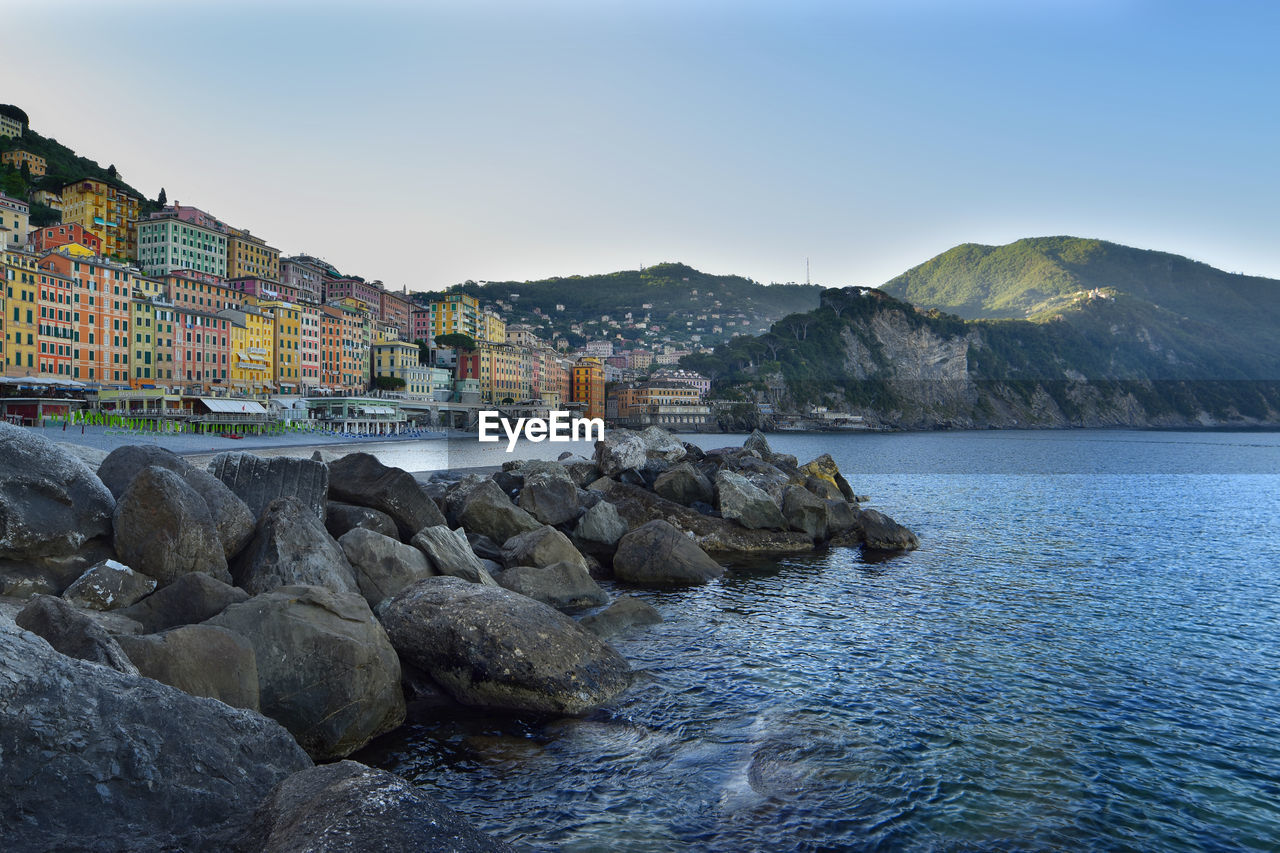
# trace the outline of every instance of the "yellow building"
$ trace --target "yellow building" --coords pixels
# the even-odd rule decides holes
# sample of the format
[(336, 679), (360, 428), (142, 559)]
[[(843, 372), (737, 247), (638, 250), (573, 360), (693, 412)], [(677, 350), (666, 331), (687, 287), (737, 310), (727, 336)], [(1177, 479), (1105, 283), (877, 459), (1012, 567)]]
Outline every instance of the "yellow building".
[(271, 313), (274, 318), (274, 341), (273, 380), (278, 391), (282, 393), (297, 392), (301, 381), (301, 322), (302, 314), (300, 306), (279, 300), (258, 303), (260, 308)]
[(25, 246), (29, 230), (29, 206), (24, 202), (0, 193), (0, 249), (9, 248), (20, 248)]
[(234, 393), (260, 393), (272, 390), (274, 382), (273, 376), (275, 364), (275, 329), (274, 316), (254, 305), (245, 305), (239, 308), (224, 309), (217, 314), (229, 320), (230, 338), (230, 367), (228, 381)]
[(464, 334), (478, 340), (484, 339), (484, 327), (478, 300), (465, 294), (447, 294), (442, 299), (429, 303), (427, 309), (429, 313), (430, 335), (433, 342), (437, 336), (447, 334)]
[(132, 297), (130, 305), (132, 336), (131, 386), (135, 388), (152, 385), (162, 386), (173, 380), (173, 342), (175, 315), (173, 305), (166, 296), (166, 284), (162, 279), (136, 275), (132, 281)]
[(116, 258), (136, 258), (136, 232), (132, 224), (139, 218), (140, 199), (101, 180), (87, 178), (64, 186), (61, 192), (63, 207), (61, 221), (65, 224), (77, 224), (99, 236), (103, 243), (103, 256)]
[(33, 376), (39, 373), (38, 355), (39, 313), (38, 265), (36, 255), (23, 251), (11, 250), (3, 252), (3, 276), (6, 315), (4, 324), (5, 344), (5, 376)]
[(572, 401), (586, 404), (584, 415), (590, 418), (603, 417), (605, 410), (605, 383), (603, 367), (600, 359), (593, 357), (585, 357), (578, 360), (573, 369), (572, 386)]
[(482, 314), (483, 329), (480, 338), (491, 343), (499, 344), (507, 342), (506, 323), (502, 318), (490, 309), (486, 309)]
[(480, 342), (475, 351), (468, 353), (459, 353), (459, 364), (458, 379), (477, 379), (483, 402), (494, 404), (506, 404), (526, 401), (531, 398), (532, 368), (529, 350), (510, 345)]
[(46, 174), (47, 162), (44, 158), (24, 150), (19, 149), (0, 153), (0, 163), (10, 165), (20, 170), (25, 163), (32, 177), (41, 177)]
[(34, 192), (30, 197), (32, 202), (45, 205), (56, 211), (62, 211), (62, 203), (61, 196), (57, 193), (47, 190), (41, 189)]
[(375, 387), (381, 378), (399, 379), (404, 383), (402, 387), (395, 388), (389, 387), (384, 390), (403, 392), (408, 397), (423, 399), (430, 397), (435, 388), (432, 379), (433, 370), (440, 371), (419, 363), (419, 347), (415, 343), (391, 339), (372, 344), (372, 367)]
[(8, 115), (0, 114), (0, 136), (12, 137), (16, 138), (22, 136), (24, 127), (23, 123), (17, 119)]
[(253, 236), (247, 231), (236, 229), (230, 229), (227, 235), (227, 249), (226, 278), (251, 277), (276, 282), (280, 280), (280, 254), (279, 250), (267, 245), (263, 239)]

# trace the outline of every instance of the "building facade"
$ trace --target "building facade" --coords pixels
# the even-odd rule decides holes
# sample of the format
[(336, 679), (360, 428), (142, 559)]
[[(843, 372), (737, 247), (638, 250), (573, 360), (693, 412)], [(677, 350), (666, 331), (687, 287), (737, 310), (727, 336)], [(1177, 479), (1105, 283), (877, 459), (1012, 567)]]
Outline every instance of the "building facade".
[(228, 239), (226, 234), (171, 214), (158, 214), (149, 219), (138, 221), (136, 225), (137, 260), (144, 273), (150, 275), (165, 275), (181, 270), (189, 270), (225, 278), (227, 274), (227, 251)]
[(20, 169), (25, 165), (32, 177), (42, 177), (46, 174), (47, 162), (44, 158), (24, 150), (19, 149), (5, 152), (0, 155), (0, 163), (10, 165), (16, 169)]
[(604, 418), (605, 408), (605, 383), (603, 365), (598, 357), (582, 357), (574, 364), (572, 378), (572, 401), (584, 404), (584, 415), (590, 418)]
[(133, 224), (139, 217), (140, 199), (124, 190), (97, 179), (84, 179), (64, 186), (60, 194), (63, 202), (62, 224), (78, 224), (102, 239), (103, 256), (113, 258), (136, 258), (136, 232)]
[(79, 245), (95, 256), (102, 256), (102, 241), (97, 235), (78, 224), (59, 224), (31, 230), (26, 241), (37, 252), (43, 252), (70, 245)]
[(21, 248), (27, 241), (29, 226), (29, 206), (24, 202), (0, 193), (0, 249), (9, 248)]

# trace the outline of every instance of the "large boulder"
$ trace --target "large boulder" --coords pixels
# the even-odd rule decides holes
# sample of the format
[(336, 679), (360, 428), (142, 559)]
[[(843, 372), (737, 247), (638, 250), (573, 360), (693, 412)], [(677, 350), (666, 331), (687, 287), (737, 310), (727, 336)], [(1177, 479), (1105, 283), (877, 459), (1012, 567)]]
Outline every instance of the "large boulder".
[(66, 850), (106, 853), (122, 850), (227, 851), (246, 827), (257, 804), (284, 778), (311, 763), (283, 727), (257, 714), (193, 696), (154, 681), (60, 655), (46, 642), (0, 616), (0, 791), (0, 823), (5, 853)]
[(98, 476), (116, 499), (120, 497), (140, 472), (149, 466), (161, 467), (181, 475), (193, 467), (184, 459), (169, 449), (156, 445), (127, 445), (113, 449), (103, 461), (97, 470)]
[(464, 704), (504, 710), (562, 714), (583, 714), (612, 699), (630, 684), (630, 671), (623, 657), (571, 619), (543, 603), (502, 588), (469, 583), (457, 578), (433, 577), (414, 584), (379, 606), (379, 616), (397, 650), (407, 662), (426, 672), (454, 698)]
[(505, 853), (512, 848), (478, 831), (464, 817), (445, 806), (418, 787), (393, 774), (348, 760), (299, 771), (280, 783), (258, 809), (238, 848), (246, 853), (354, 853), (435, 853)]
[(584, 457), (571, 454), (560, 459), (559, 461), (577, 487), (584, 487), (600, 476), (599, 470), (594, 461)]
[(412, 545), (422, 553), (437, 574), (458, 577), (469, 582), (478, 583), (484, 582), (488, 574), (483, 564), (472, 548), (465, 533), (461, 529), (454, 531), (443, 525), (422, 528), (412, 539)]
[(555, 471), (549, 468), (527, 473), (518, 500), (519, 506), (543, 524), (556, 525), (575, 519), (579, 511), (576, 484), (558, 464)]
[(247, 600), (250, 596), (245, 591), (201, 572), (194, 572), (181, 577), (131, 606), (121, 610), (121, 614), (139, 623), (145, 633), (153, 633), (177, 626), (200, 623), (216, 615), (232, 604)]
[(550, 526), (542, 526), (536, 529), (518, 535), (507, 540), (503, 547), (503, 562), (507, 567), (522, 566), (544, 567), (561, 562), (567, 562), (586, 570), (588, 565), (582, 555), (562, 532)]
[(258, 711), (259, 707), (259, 691), (256, 658), (253, 648), (246, 639), (226, 629), (210, 625), (185, 625), (161, 633), (138, 636), (121, 635), (115, 639), (141, 675), (162, 682), (192, 695), (216, 699), (230, 706)]
[(357, 527), (344, 534), (338, 541), (353, 571), (360, 592), (372, 608), (411, 583), (435, 574), (430, 562), (419, 549), (401, 542), (397, 539), (366, 529)]
[(573, 537), (574, 542), (585, 550), (603, 557), (611, 556), (616, 549), (617, 542), (629, 529), (612, 504), (601, 499), (588, 509), (579, 520), (574, 530)]
[(398, 527), (389, 515), (375, 509), (334, 501), (328, 501), (326, 507), (325, 526), (333, 538), (338, 539), (351, 530), (357, 528), (367, 529), (388, 536), (398, 538), (399, 534)]
[(722, 470), (716, 473), (715, 482), (717, 497), (717, 507), (723, 518), (735, 521), (749, 529), (767, 529), (786, 530), (788, 525), (780, 509), (769, 494), (751, 483), (745, 476), (728, 471)]
[(755, 429), (744, 442), (743, 447), (747, 450), (751, 451), (758, 455), (761, 459), (768, 460), (772, 457), (773, 453), (766, 437), (759, 429)]
[(860, 512), (857, 506), (846, 501), (842, 498), (823, 501), (827, 509), (827, 520), (828, 534), (834, 536), (857, 530), (860, 524), (859, 518)]
[(787, 486), (784, 496), (782, 511), (790, 529), (801, 531), (816, 541), (825, 540), (828, 535), (828, 524), (829, 510), (826, 502), (802, 486)]
[(44, 639), (52, 648), (69, 657), (96, 663), (127, 674), (137, 675), (137, 670), (112, 636), (87, 615), (58, 598), (45, 595), (35, 595), (13, 619), (18, 627), (28, 630)]
[(385, 513), (395, 521), (401, 539), (406, 542), (422, 527), (444, 524), (445, 520), (439, 509), (420, 483), (409, 473), (401, 469), (384, 465), (369, 453), (351, 453), (329, 464), (329, 494), (331, 499), (373, 508)]
[(488, 536), (496, 542), (504, 543), (510, 538), (526, 531), (537, 529), (543, 525), (527, 512), (513, 504), (496, 483), (487, 479), (485, 482), (470, 489), (459, 515), (459, 520), (467, 532)]
[(859, 517), (862, 543), (864, 547), (873, 551), (885, 551), (890, 552), (914, 550), (919, 547), (919, 540), (912, 531), (882, 513), (872, 509), (860, 510)]
[(579, 565), (568, 562), (558, 562), (545, 567), (521, 566), (508, 569), (501, 574), (497, 582), (502, 587), (529, 597), (562, 611), (582, 609), (606, 604), (609, 600), (608, 596), (591, 577), (586, 569)]
[(581, 625), (602, 638), (606, 638), (625, 631), (631, 628), (661, 623), (663, 619), (660, 613), (648, 603), (629, 595), (623, 595), (614, 600), (609, 606), (583, 617), (580, 621)]
[(625, 471), (643, 467), (647, 457), (647, 446), (638, 433), (624, 429), (614, 429), (607, 432), (604, 438), (596, 443), (595, 462), (602, 476), (613, 478)]
[(101, 464), (109, 454), (108, 451), (72, 442), (54, 442), (58, 447), (86, 464), (92, 470), (96, 472)]
[(684, 445), (667, 431), (655, 426), (650, 426), (639, 433), (639, 437), (646, 447), (646, 454), (649, 459), (658, 459), (670, 463), (680, 462), (687, 454)]
[(41, 557), (54, 557), (74, 554), (88, 540), (109, 533), (114, 501), (110, 492), (87, 465), (34, 431), (0, 422), (0, 559), (22, 560)]
[(325, 519), (326, 503), (329, 486), (329, 468), (324, 463), (316, 460), (281, 457), (263, 458), (246, 452), (232, 451), (219, 454), (208, 464), (209, 472), (225, 484), (244, 501), (256, 519), (272, 501), (285, 496), (294, 497), (307, 507), (321, 520)]
[[(468, 474), (457, 480), (450, 483), (446, 488), (443, 499), (443, 509), (445, 513), (447, 523), (452, 526), (456, 526), (461, 523), (461, 515), (466, 503), (476, 489), (487, 483), (493, 482), (491, 477), (478, 474)], [(501, 487), (497, 487), (496, 493), (506, 497)]]
[(115, 548), (120, 560), (135, 570), (154, 578), (160, 586), (166, 586), (185, 573), (204, 572), (224, 581), (231, 581), (222, 543), (205, 500), (179, 475), (165, 468), (151, 466), (137, 473), (116, 504), (113, 521)]
[(252, 540), (235, 562), (233, 574), (237, 585), (254, 595), (284, 586), (306, 585), (323, 586), (336, 592), (353, 593), (359, 589), (350, 564), (343, 550), (329, 534), (321, 520), (306, 506), (294, 498), (285, 497), (272, 501), (261, 515)]
[(699, 584), (721, 576), (724, 572), (723, 567), (709, 556), (690, 538), (665, 521), (656, 520), (647, 523), (623, 536), (619, 542), (613, 565), (615, 577), (620, 581), (647, 586), (665, 586)]
[(206, 623), (226, 628), (245, 637), (254, 648), (258, 669), (261, 712), (284, 725), (315, 760), (329, 760), (347, 756), (378, 735), (397, 727), (406, 716), (399, 661), (386, 635), (360, 594), (339, 593), (317, 586), (284, 586), (231, 606)]
[(699, 502), (711, 504), (714, 500), (714, 489), (709, 479), (689, 463), (680, 463), (656, 478), (652, 491), (666, 499), (687, 506)]
[(828, 454), (823, 454), (799, 468), (801, 474), (826, 482), (836, 487), (846, 501), (856, 502), (856, 497), (848, 482), (842, 475), (833, 458)]
[(64, 591), (62, 598), (75, 607), (105, 611), (128, 607), (156, 590), (158, 584), (154, 579), (135, 571), (115, 560), (105, 560), (88, 569)]

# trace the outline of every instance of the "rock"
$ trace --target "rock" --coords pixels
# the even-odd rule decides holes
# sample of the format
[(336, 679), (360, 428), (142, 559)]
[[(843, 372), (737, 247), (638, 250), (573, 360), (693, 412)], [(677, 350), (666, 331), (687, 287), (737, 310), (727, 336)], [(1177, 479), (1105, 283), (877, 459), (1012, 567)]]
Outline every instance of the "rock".
[(658, 611), (647, 603), (628, 594), (619, 597), (606, 608), (583, 617), (580, 621), (581, 625), (603, 639), (635, 627), (661, 623), (663, 619)]
[(253, 538), (235, 563), (233, 574), (237, 585), (254, 595), (284, 586), (306, 585), (323, 586), (335, 592), (353, 593), (359, 590), (352, 568), (342, 548), (329, 535), (323, 524), (309, 508), (294, 498), (285, 497), (272, 501), (261, 515)]
[(855, 501), (855, 496), (849, 484), (841, 474), (838, 467), (830, 454), (823, 454), (800, 468), (800, 473), (826, 481), (837, 487), (843, 498), (849, 501)]
[(151, 466), (137, 474), (118, 500), (113, 518), (115, 548), (120, 560), (135, 570), (154, 578), (160, 586), (165, 586), (185, 573), (201, 571), (221, 580), (230, 581), (224, 549), (205, 500), (177, 474), (167, 469)]
[(735, 521), (749, 529), (771, 529), (786, 530), (787, 523), (779, 508), (770, 495), (754, 485), (742, 475), (722, 470), (716, 473), (715, 482), (717, 497), (717, 507), (723, 518)]
[(445, 519), (436, 504), (412, 475), (401, 469), (384, 465), (369, 453), (351, 453), (329, 465), (329, 492), (331, 499), (373, 508), (385, 513), (395, 521), (401, 540), (406, 542), (423, 527), (445, 524)]
[(72, 606), (103, 611), (128, 607), (156, 590), (157, 583), (154, 579), (139, 573), (114, 560), (107, 560), (99, 563), (89, 569), (67, 588), (62, 597)]
[(612, 504), (602, 500), (594, 504), (579, 520), (574, 530), (574, 539), (587, 549), (599, 553), (611, 555), (616, 548), (617, 542), (629, 529)]
[(503, 542), (520, 533), (540, 528), (542, 524), (525, 511), (515, 506), (491, 479), (471, 490), (459, 515), (459, 520), (468, 533), (476, 533), (490, 537), (496, 542)]
[(711, 503), (715, 500), (713, 486), (708, 478), (688, 463), (682, 463), (673, 467), (658, 477), (654, 483), (653, 491), (667, 500), (687, 506), (697, 502)]
[(141, 675), (151, 678), (195, 696), (212, 698), (234, 707), (257, 711), (259, 707), (259, 693), (256, 657), (253, 648), (246, 639), (226, 629), (208, 625), (185, 625), (157, 634), (117, 637), (117, 642)]
[(790, 454), (772, 453), (765, 460), (785, 471), (798, 473), (798, 461), (796, 457)]
[(415, 583), (379, 607), (379, 615), (398, 652), (411, 664), (423, 670), (462, 704), (505, 710), (563, 714), (582, 714), (612, 699), (630, 684), (630, 670), (619, 654), (569, 618), (550, 607), (518, 593), (446, 577), (434, 577)]
[(624, 429), (614, 429), (607, 432), (603, 440), (596, 441), (595, 462), (602, 476), (613, 478), (625, 471), (642, 467), (647, 457), (647, 446), (637, 433)]
[(874, 551), (907, 551), (917, 549), (920, 543), (914, 533), (887, 516), (875, 510), (868, 509), (859, 511), (859, 522), (861, 530), (861, 537), (864, 547)]
[(561, 459), (560, 463), (564, 468), (575, 485), (582, 488), (600, 476), (599, 470), (594, 461), (574, 454)]
[(744, 442), (743, 447), (755, 453), (762, 459), (769, 460), (773, 454), (772, 450), (766, 437), (760, 430), (755, 429)]
[(112, 495), (88, 466), (34, 431), (0, 422), (0, 559), (14, 560), (71, 555), (92, 538), (108, 534), (114, 503)]
[(479, 557), (474, 553), (465, 533), (460, 529), (454, 532), (444, 525), (422, 528), (412, 539), (412, 545), (421, 552), (437, 574), (457, 577), (475, 583), (481, 582), (485, 569)]
[(91, 470), (96, 472), (109, 453), (107, 451), (71, 442), (55, 442), (56, 446), (72, 456), (85, 463)]
[(585, 570), (588, 566), (582, 556), (564, 534), (550, 526), (542, 526), (537, 529), (520, 534), (506, 541), (503, 548), (503, 562), (506, 567), (521, 566), (545, 567), (560, 562), (568, 562)]
[(114, 638), (88, 616), (56, 597), (36, 594), (14, 619), (15, 624), (41, 637), (55, 650), (69, 657), (100, 664), (126, 674), (137, 675), (137, 670)]
[(324, 463), (313, 460), (284, 457), (263, 458), (244, 452), (233, 451), (219, 454), (209, 463), (209, 472), (220, 480), (245, 502), (254, 518), (258, 518), (270, 503), (280, 497), (295, 497), (321, 520), (325, 518), (329, 484), (329, 469)]
[(55, 850), (107, 853), (124, 849), (204, 851), (228, 850), (249, 823), (255, 806), (287, 775), (310, 765), (305, 754), (282, 727), (260, 715), (187, 694), (151, 680), (117, 672), (57, 654), (47, 643), (0, 617), (0, 781), (0, 821), (6, 853)]
[(584, 567), (568, 562), (558, 562), (545, 567), (520, 566), (507, 569), (499, 576), (498, 583), (502, 587), (521, 594), (560, 610), (574, 610), (606, 604), (609, 600), (608, 596), (591, 577)]
[(436, 574), (429, 560), (418, 548), (401, 543), (398, 539), (362, 528), (356, 528), (347, 532), (338, 542), (352, 568), (359, 590), (372, 609), (385, 599), (411, 583)]
[(116, 499), (120, 498), (136, 476), (148, 467), (160, 467), (181, 475), (193, 467), (184, 459), (166, 448), (155, 445), (126, 445), (115, 449), (108, 454), (97, 470), (98, 476)]
[(475, 555), (483, 560), (491, 560), (500, 563), (502, 556), (501, 545), (486, 536), (467, 532), (466, 536), (471, 549)]
[(296, 772), (280, 783), (259, 808), (239, 846), (245, 853), (364, 853), (368, 851), (396, 853), (503, 853), (512, 849), (474, 828), (465, 818), (435, 800), (423, 790), (396, 775), (348, 760)]
[(652, 520), (665, 520), (681, 530), (691, 532), (699, 546), (709, 553), (741, 555), (778, 555), (813, 551), (813, 541), (804, 534), (787, 530), (758, 529), (752, 530), (714, 515), (711, 507), (685, 507), (640, 488), (610, 481), (604, 492), (605, 499), (613, 504), (628, 527), (634, 529)]
[(859, 525), (857, 507), (841, 499), (826, 500), (828, 534), (833, 536), (857, 529)]
[(329, 501), (326, 508), (325, 525), (331, 536), (339, 540), (345, 533), (357, 528), (368, 529), (386, 536), (399, 539), (399, 530), (390, 516), (373, 508), (357, 506), (336, 501)]
[(792, 485), (785, 490), (782, 510), (787, 523), (791, 529), (801, 531), (816, 541), (825, 540), (828, 535), (828, 522), (829, 510), (826, 502), (803, 487)]
[(705, 452), (698, 446), (688, 442), (681, 442), (682, 446), (686, 452), (685, 461), (696, 462), (702, 461), (705, 457)]
[(220, 613), (229, 605), (247, 600), (250, 596), (245, 591), (200, 572), (194, 572), (181, 577), (119, 613), (140, 623), (145, 633), (153, 633), (177, 626), (200, 623)]
[(283, 724), (315, 760), (330, 760), (347, 756), (378, 735), (397, 727), (404, 720), (405, 706), (400, 686), (400, 663), (385, 633), (360, 595), (352, 593), (339, 593), (317, 586), (284, 586), (233, 605), (206, 623), (223, 627), (242, 635), (253, 646), (257, 661), (261, 712)]
[[(444, 508), (447, 524), (454, 527), (461, 523), (461, 514), (466, 502), (475, 490), (487, 482), (492, 482), (491, 478), (476, 474), (470, 474), (449, 485), (444, 496)], [(498, 486), (497, 493), (507, 496)]]
[(37, 593), (59, 595), (92, 566), (116, 556), (109, 537), (103, 536), (86, 541), (77, 551), (66, 555), (22, 558), (14, 560), (0, 559), (0, 595), (25, 598)]
[(572, 520), (578, 516), (578, 506), (577, 487), (562, 468), (559, 473), (546, 470), (534, 472), (525, 476), (518, 502), (519, 506), (543, 524), (556, 525)]
[(700, 584), (723, 575), (724, 568), (709, 556), (690, 538), (665, 521), (655, 520), (633, 530), (620, 539), (613, 563), (615, 576), (618, 580), (639, 585), (658, 586)]
[(686, 456), (686, 451), (683, 444), (666, 431), (656, 426), (650, 426), (639, 433), (640, 440), (644, 443), (646, 450), (646, 456), (651, 459), (660, 459), (669, 463), (678, 462)]
[(841, 491), (832, 480), (822, 478), (812, 475), (808, 475), (805, 480), (805, 487), (816, 496), (825, 500), (831, 500), (844, 501), (845, 499)]

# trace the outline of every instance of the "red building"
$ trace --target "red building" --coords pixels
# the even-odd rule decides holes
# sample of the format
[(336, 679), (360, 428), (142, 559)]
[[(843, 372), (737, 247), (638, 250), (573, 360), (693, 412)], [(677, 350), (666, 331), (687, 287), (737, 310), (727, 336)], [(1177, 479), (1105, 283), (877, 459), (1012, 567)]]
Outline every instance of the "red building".
[(188, 390), (205, 393), (217, 388), (227, 388), (230, 357), (230, 322), (228, 318), (183, 306), (175, 306), (175, 317), (173, 341), (173, 380)]
[(101, 238), (77, 224), (59, 224), (31, 230), (27, 238), (32, 248), (40, 252), (71, 244), (78, 244), (90, 250), (96, 255), (101, 255)]

